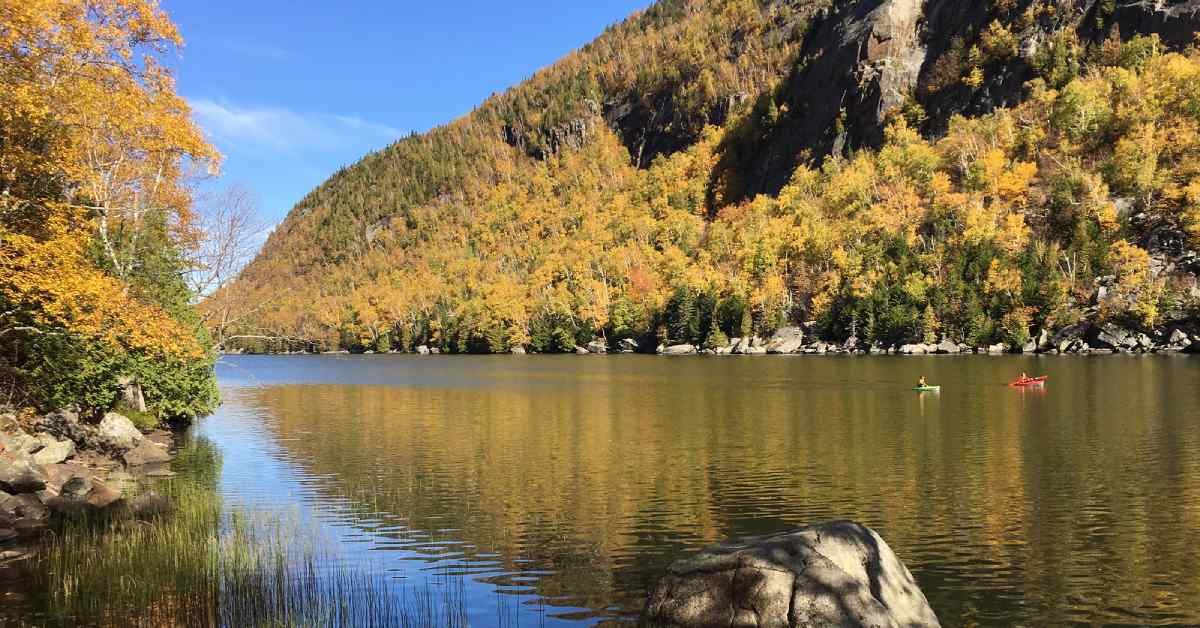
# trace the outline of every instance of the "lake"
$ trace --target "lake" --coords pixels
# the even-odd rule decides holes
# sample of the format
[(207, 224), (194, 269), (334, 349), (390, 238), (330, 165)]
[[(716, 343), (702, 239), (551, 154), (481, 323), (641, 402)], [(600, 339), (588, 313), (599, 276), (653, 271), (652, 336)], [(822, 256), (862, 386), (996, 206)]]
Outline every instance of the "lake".
[[(222, 358), (217, 368), (226, 404), (195, 428), (224, 455), (219, 489), (227, 501), (250, 509), (296, 514), (356, 568), (385, 574), (398, 587), (440, 588), (456, 579), (472, 625), (585, 625), (636, 618), (648, 588), (672, 559), (730, 537), (770, 533), (831, 519), (852, 519), (876, 529), (908, 565), (944, 625), (1200, 624), (1200, 360), (1186, 357), (931, 356), (903, 357), (375, 356), (240, 356)], [(1005, 385), (1022, 372), (1051, 376), (1045, 388), (1015, 389)], [(944, 388), (939, 395), (909, 390), (921, 375)]]

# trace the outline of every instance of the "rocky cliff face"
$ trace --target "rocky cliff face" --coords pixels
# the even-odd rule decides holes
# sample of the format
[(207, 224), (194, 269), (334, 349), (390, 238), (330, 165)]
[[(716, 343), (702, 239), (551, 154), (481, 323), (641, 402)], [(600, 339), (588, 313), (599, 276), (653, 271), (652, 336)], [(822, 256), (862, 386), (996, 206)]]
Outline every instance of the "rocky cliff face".
[[(1115, 3), (1103, 0), (1012, 0), (1008, 2), (963, 2), (956, 0), (845, 0), (822, 12), (804, 40), (798, 63), (779, 96), (785, 113), (759, 147), (745, 152), (754, 156), (745, 164), (746, 195), (778, 192), (797, 163), (881, 144), (888, 117), (912, 102), (924, 113), (923, 130), (931, 136), (943, 133), (954, 115), (978, 116), (1022, 100), (1025, 83), (1037, 76), (1036, 66), (1046, 60), (1058, 34), (1073, 30), (1085, 48), (1115, 35), (1127, 40), (1136, 35), (1157, 34), (1165, 45), (1177, 48), (1191, 43), (1200, 24), (1200, 2), (1163, 0)], [(994, 23), (1011, 36), (1015, 51), (987, 50), (997, 42), (984, 40)], [(978, 83), (966, 79), (973, 66), (981, 70)], [(1066, 62), (1080, 63), (1085, 60), (1067, 56)]]

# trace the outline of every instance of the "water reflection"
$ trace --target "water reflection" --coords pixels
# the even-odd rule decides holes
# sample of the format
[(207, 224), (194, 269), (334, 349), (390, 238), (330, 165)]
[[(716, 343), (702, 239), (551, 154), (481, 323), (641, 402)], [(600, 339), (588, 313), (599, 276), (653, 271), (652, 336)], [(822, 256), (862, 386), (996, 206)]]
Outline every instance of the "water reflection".
[[(409, 578), (414, 562), (471, 578), (471, 604), (496, 607), (495, 592), (514, 594), (521, 603), (548, 604), (550, 617), (592, 620), (635, 615), (651, 580), (678, 554), (732, 536), (767, 533), (814, 521), (851, 517), (877, 529), (909, 565), (945, 625), (1059, 624), (1069, 622), (1200, 623), (1200, 551), (1190, 538), (1200, 527), (1199, 363), (1189, 359), (963, 357), (945, 358), (832, 358), (662, 359), (637, 356), (604, 358), (378, 358), (239, 358), (222, 360), (221, 376), (233, 399), (203, 430), (226, 451), (224, 491), (276, 507), (296, 502), (336, 522), (338, 539), (362, 545), (373, 561), (395, 556), (394, 572)], [(1003, 385), (1022, 371), (1053, 376), (1046, 389), (1013, 389)], [(918, 395), (909, 389), (921, 374), (944, 387), (940, 395)], [(482, 624), (495, 623), (496, 614), (476, 613)]]

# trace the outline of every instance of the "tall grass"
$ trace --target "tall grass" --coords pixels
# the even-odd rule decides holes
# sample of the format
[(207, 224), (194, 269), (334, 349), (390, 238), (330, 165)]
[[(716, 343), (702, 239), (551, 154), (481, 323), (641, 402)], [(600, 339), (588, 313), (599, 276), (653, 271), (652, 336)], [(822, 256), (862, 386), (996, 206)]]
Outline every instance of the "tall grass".
[(400, 587), (383, 574), (342, 560), (329, 545), (304, 532), (296, 522), (272, 515), (225, 509), (215, 489), (215, 475), (205, 458), (217, 459), (210, 446), (202, 442), (176, 460), (182, 475), (159, 487), (173, 504), (173, 511), (153, 521), (140, 521), (128, 515), (69, 523), (41, 548), (32, 570), (43, 616), (38, 623), (63, 625), (138, 626), (202, 625), (207, 626), (349, 626), (459, 627), (467, 625), (462, 577), (416, 587)]

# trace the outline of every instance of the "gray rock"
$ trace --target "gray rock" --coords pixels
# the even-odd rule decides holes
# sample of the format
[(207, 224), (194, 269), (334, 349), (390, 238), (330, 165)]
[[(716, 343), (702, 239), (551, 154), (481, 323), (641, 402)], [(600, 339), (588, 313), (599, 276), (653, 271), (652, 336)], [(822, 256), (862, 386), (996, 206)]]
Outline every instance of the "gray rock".
[(788, 354), (795, 353), (802, 348), (804, 335), (800, 327), (783, 327), (776, 331), (766, 344), (767, 353), (776, 354)]
[(510, 349), (510, 354), (515, 355), (526, 355), (526, 349), (521, 346), (517, 346)]
[(595, 354), (603, 354), (607, 353), (607, 345), (605, 341), (601, 339), (595, 339), (587, 345), (587, 352)]
[(162, 463), (170, 461), (171, 457), (166, 448), (146, 440), (140, 443), (134, 448), (125, 453), (123, 457), (128, 466), (141, 466), (149, 464), (153, 464)]
[(693, 345), (687, 344), (682, 344), (678, 345), (674, 345), (670, 346), (665, 349), (665, 355), (671, 356), (688, 355), (693, 355), (697, 353), (696, 349)]
[(960, 353), (960, 347), (957, 342), (947, 339), (945, 339), (935, 347), (935, 352), (939, 354), (955, 354)]
[(440, 348), (436, 347), (431, 347), (429, 351), (431, 355), (440, 355), (442, 352)]
[(108, 412), (97, 427), (96, 436), (99, 445), (106, 448), (122, 452), (133, 448), (145, 438), (129, 419), (117, 413)]
[(579, 346), (574, 347), (574, 353), (578, 355), (590, 355), (591, 352), (585, 347)]
[(1047, 330), (1043, 329), (1039, 334), (1036, 342), (1038, 350), (1043, 351), (1051, 348), (1051, 336)]
[(1136, 343), (1136, 337), (1129, 331), (1116, 325), (1110, 323), (1101, 326), (1097, 332), (1093, 341), (1099, 347), (1117, 350), (1124, 350), (1131, 349)]
[(636, 352), (639, 347), (638, 343), (635, 339), (629, 338), (624, 338), (618, 342), (619, 349), (625, 352)]
[(1181, 346), (1191, 343), (1188, 334), (1177, 328), (1170, 333), (1167, 341), (1169, 345)]
[(32, 460), (35, 464), (42, 465), (49, 465), (58, 464), (73, 456), (75, 452), (75, 444), (68, 440), (56, 440), (48, 435), (39, 435), (38, 440), (43, 446), (32, 455)]
[(673, 563), (651, 592), (641, 619), (644, 626), (826, 626), (919, 628), (940, 626), (937, 618), (907, 568), (877, 533), (853, 522), (837, 522), (798, 529), (793, 532), (726, 543)]
[(81, 422), (78, 413), (70, 410), (58, 410), (39, 417), (36, 428), (57, 438), (72, 441), (79, 447), (85, 447), (96, 446), (96, 431), (94, 427)]
[(767, 350), (766, 346), (761, 344), (756, 346), (754, 345), (745, 348), (742, 353), (745, 355), (763, 355), (767, 354)]
[(987, 354), (1001, 354), (1005, 352), (1005, 345), (997, 343), (999, 344), (994, 344), (987, 347)]
[(416, 352), (420, 355), (429, 355), (430, 351), (429, 347), (425, 345), (420, 345), (416, 347)]
[(905, 355), (921, 355), (927, 353), (926, 345), (922, 344), (904, 344), (899, 347), (897, 353)]
[(13, 494), (32, 493), (45, 489), (46, 483), (46, 474), (40, 465), (35, 465), (29, 459), (15, 457), (7, 454), (0, 454), (0, 490)]

